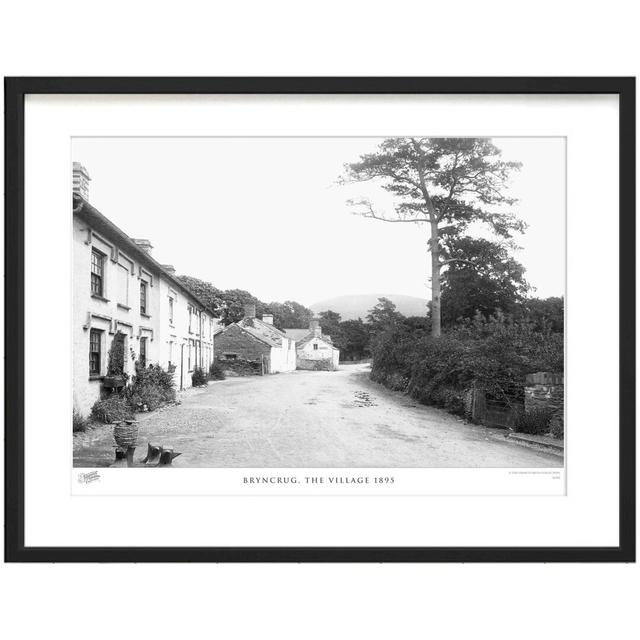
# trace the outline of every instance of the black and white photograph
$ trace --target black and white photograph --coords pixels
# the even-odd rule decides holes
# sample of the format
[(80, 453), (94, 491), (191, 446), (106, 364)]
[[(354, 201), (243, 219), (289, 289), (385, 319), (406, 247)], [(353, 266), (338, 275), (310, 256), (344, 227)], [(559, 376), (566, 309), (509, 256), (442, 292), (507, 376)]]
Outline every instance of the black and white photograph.
[(563, 469), (565, 426), (566, 138), (493, 136), (480, 132), (476, 137), (73, 137), (68, 178), (72, 194), (73, 416), (73, 466), (88, 483), (101, 468), (174, 468)]

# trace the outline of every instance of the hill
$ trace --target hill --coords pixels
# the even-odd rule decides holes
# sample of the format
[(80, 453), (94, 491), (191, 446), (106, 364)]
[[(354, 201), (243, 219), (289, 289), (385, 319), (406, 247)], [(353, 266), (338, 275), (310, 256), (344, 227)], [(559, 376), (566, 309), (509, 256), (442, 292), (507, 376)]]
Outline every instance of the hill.
[(395, 294), (381, 294), (363, 294), (347, 296), (339, 296), (318, 302), (310, 306), (311, 310), (317, 313), (328, 310), (334, 311), (340, 314), (343, 320), (357, 319), (359, 317), (365, 320), (368, 313), (378, 302), (378, 298), (386, 297), (396, 304), (397, 311), (406, 316), (425, 316), (427, 307), (427, 299), (411, 296)]

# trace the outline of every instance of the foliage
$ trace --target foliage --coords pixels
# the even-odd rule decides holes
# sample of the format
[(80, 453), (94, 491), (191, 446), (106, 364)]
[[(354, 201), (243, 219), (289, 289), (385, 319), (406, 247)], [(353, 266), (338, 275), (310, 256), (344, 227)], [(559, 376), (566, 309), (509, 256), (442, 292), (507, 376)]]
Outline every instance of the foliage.
[(313, 312), (299, 303), (294, 301), (288, 300), (283, 303), (275, 302), (271, 302), (267, 304), (259, 302), (258, 308), (261, 313), (271, 313), (274, 317), (274, 326), (279, 329), (298, 328), (307, 328), (313, 316)]
[(123, 395), (113, 393), (105, 398), (97, 400), (92, 407), (91, 412), (92, 418), (104, 423), (112, 423), (131, 418), (133, 414), (132, 409), (127, 398)]
[(168, 369), (164, 369), (160, 364), (150, 364), (145, 367), (141, 366), (139, 362), (136, 362), (136, 374), (133, 386), (153, 386), (157, 387), (162, 391), (170, 394), (175, 391), (175, 384), (174, 379), (175, 365), (169, 365)]
[(193, 372), (192, 377), (192, 386), (197, 387), (206, 386), (207, 382), (207, 377), (204, 371), (201, 367), (196, 367)]
[(534, 435), (541, 435), (548, 434), (550, 430), (550, 424), (554, 411), (552, 408), (539, 408), (525, 412), (521, 412), (516, 419), (515, 428), (517, 432)]
[(257, 315), (272, 314), (274, 318), (274, 326), (281, 330), (287, 328), (305, 328), (309, 326), (309, 322), (313, 315), (312, 311), (296, 301), (288, 300), (282, 303), (278, 302), (263, 302), (246, 290), (238, 289), (220, 290), (210, 283), (191, 276), (182, 275), (177, 277), (182, 283), (186, 287), (202, 300), (212, 312), (214, 316), (219, 318), (224, 326), (240, 321), (244, 317), (246, 305), (255, 305)]
[(176, 277), (180, 282), (203, 302), (214, 315), (218, 317), (224, 305), (224, 296), (222, 291), (211, 284), (196, 277), (184, 275)]
[(223, 306), (220, 313), (221, 321), (225, 326), (241, 320), (245, 314), (245, 306), (250, 305), (255, 305), (258, 312), (263, 312), (263, 304), (254, 296), (246, 290), (236, 289), (230, 289), (224, 291), (222, 295), (223, 299)]
[(362, 360), (370, 356), (369, 344), (370, 340), (369, 332), (362, 319), (340, 322), (337, 336), (339, 343), (334, 340), (334, 344), (340, 349), (340, 356), (342, 360)]
[(209, 377), (214, 380), (225, 380), (226, 376), (223, 368), (217, 360), (211, 363), (209, 370)]
[(124, 345), (123, 334), (117, 333), (112, 341), (108, 354), (107, 376), (125, 376), (124, 371), (124, 360), (125, 362)]
[(75, 409), (73, 409), (73, 432), (85, 432), (89, 425), (89, 420), (85, 417), (78, 411)]
[(535, 325), (541, 331), (547, 330), (555, 332), (563, 332), (564, 328), (564, 297), (550, 297), (545, 299), (535, 298), (530, 298), (524, 301), (519, 311), (520, 316), (525, 317)]
[(555, 437), (560, 439), (564, 438), (564, 417), (562, 412), (557, 411), (552, 417), (550, 421), (550, 429), (551, 435)]
[(163, 393), (158, 387), (150, 385), (143, 385), (132, 388), (128, 397), (129, 402), (132, 408), (137, 411), (141, 411), (145, 409), (152, 411), (161, 406), (168, 400)]
[(538, 371), (562, 372), (563, 368), (564, 343), (562, 334), (538, 330), (532, 322), (515, 322), (501, 314), (496, 314), (487, 320), (479, 314), (473, 320), (460, 323), (437, 338), (427, 335), (424, 329), (412, 329), (404, 323), (397, 324), (377, 337), (373, 342), (372, 379), (391, 386), (398, 377), (407, 380), (406, 389), (413, 397), (426, 404), (435, 404), (459, 411), (463, 391), (478, 383), (496, 398), (506, 398), (515, 386), (523, 387), (525, 375)]
[(503, 244), (480, 238), (462, 237), (450, 238), (442, 254), (454, 261), (448, 264), (443, 276), (441, 304), (442, 308), (442, 325), (449, 326), (463, 318), (472, 319), (477, 311), (488, 317), (498, 311), (512, 314), (523, 300), (528, 290), (528, 285), (524, 278), (524, 267), (509, 255), (508, 247)]
[(388, 330), (404, 319), (403, 315), (396, 311), (396, 306), (392, 301), (384, 297), (380, 297), (376, 305), (369, 312), (367, 316), (367, 322), (370, 326), (371, 332), (375, 334)]
[(136, 362), (136, 373), (132, 385), (127, 388), (126, 393), (132, 407), (139, 411), (145, 405), (152, 411), (164, 403), (175, 401), (176, 395), (174, 376), (175, 366), (171, 364), (166, 371), (160, 364), (150, 364), (144, 368), (139, 362)]
[(390, 222), (427, 223), (429, 236), (428, 249), (432, 255), (432, 334), (436, 337), (440, 335), (440, 271), (453, 258), (447, 258), (444, 247), (449, 240), (462, 236), (473, 223), (481, 223), (498, 237), (509, 239), (514, 232), (522, 232), (526, 226), (505, 208), (514, 204), (516, 200), (505, 195), (510, 174), (520, 167), (519, 163), (502, 161), (500, 150), (487, 138), (388, 138), (383, 141), (375, 152), (361, 156), (358, 161), (346, 165), (343, 183), (377, 181), (381, 187), (396, 197), (395, 214), (390, 217), (377, 211), (368, 199), (349, 200), (356, 214), (369, 218)]
[(342, 361), (357, 360), (362, 360), (369, 357), (370, 327), (362, 321), (362, 319), (342, 321), (340, 314), (331, 310), (326, 310), (318, 314), (320, 319), (320, 324), (323, 334), (331, 336), (331, 340), (334, 346), (340, 350), (340, 357)]

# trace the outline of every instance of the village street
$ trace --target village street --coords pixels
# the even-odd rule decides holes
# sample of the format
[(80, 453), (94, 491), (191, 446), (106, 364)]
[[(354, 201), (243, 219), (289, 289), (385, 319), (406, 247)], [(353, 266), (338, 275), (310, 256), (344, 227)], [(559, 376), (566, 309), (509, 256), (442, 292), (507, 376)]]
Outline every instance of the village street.
[[(369, 365), (342, 365), (337, 372), (297, 371), (266, 376), (238, 377), (210, 383), (207, 389), (192, 389), (182, 397), (182, 404), (147, 414), (139, 414), (139, 444), (135, 457), (136, 461), (145, 455), (147, 442), (169, 446), (183, 453), (173, 462), (176, 467), (561, 467), (562, 459), (502, 441), (498, 431), (466, 423), (444, 411), (420, 405), (403, 394), (390, 391), (368, 379)], [(100, 426), (74, 436), (74, 467), (108, 466), (113, 460), (114, 445), (111, 426)]]

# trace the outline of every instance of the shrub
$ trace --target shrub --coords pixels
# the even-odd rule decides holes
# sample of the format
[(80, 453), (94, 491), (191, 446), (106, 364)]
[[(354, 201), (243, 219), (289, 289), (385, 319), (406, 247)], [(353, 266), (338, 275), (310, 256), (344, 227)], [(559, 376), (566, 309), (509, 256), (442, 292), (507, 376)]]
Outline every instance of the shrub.
[(117, 333), (112, 342), (108, 355), (107, 376), (120, 376), (127, 377), (124, 373), (124, 363), (125, 359), (124, 352), (124, 343), (122, 333)]
[(73, 411), (73, 432), (82, 432), (86, 431), (87, 427), (88, 427), (89, 423), (88, 419), (75, 409)]
[(170, 365), (166, 371), (158, 364), (151, 364), (144, 368), (138, 363), (136, 363), (136, 375), (131, 386), (127, 388), (126, 394), (130, 405), (137, 411), (143, 410), (144, 405), (147, 405), (148, 410), (152, 411), (166, 402), (175, 402), (176, 393), (173, 375), (176, 366)]
[(175, 369), (175, 365), (170, 365), (167, 370), (158, 364), (151, 364), (146, 367), (142, 367), (139, 363), (136, 363), (136, 375), (134, 381), (133, 387), (137, 387), (147, 386), (156, 387), (166, 394), (170, 394), (173, 400), (175, 397), (175, 384), (173, 376)]
[(207, 383), (207, 378), (205, 374), (203, 369), (199, 367), (196, 367), (192, 375), (192, 386), (196, 387), (205, 386)]
[(550, 423), (550, 427), (551, 435), (556, 438), (560, 439), (564, 439), (564, 416), (562, 411), (556, 411), (551, 418)]
[(132, 410), (126, 398), (117, 394), (113, 394), (103, 399), (101, 399), (95, 402), (91, 410), (91, 416), (98, 421), (105, 423), (116, 422), (133, 417)]
[(550, 423), (554, 412), (553, 409), (540, 408), (525, 412), (520, 413), (515, 422), (515, 429), (517, 432), (534, 435), (539, 435), (548, 434), (550, 430)]
[(145, 404), (149, 411), (153, 411), (167, 401), (162, 391), (156, 386), (150, 385), (141, 385), (133, 388), (129, 397), (129, 403), (134, 410), (143, 412)]
[(498, 399), (514, 400), (514, 393), (523, 395), (525, 375), (538, 371), (562, 372), (564, 348), (563, 334), (540, 329), (532, 322), (515, 322), (499, 314), (488, 319), (478, 316), (472, 321), (467, 320), (449, 329), (435, 340), (423, 329), (400, 324), (376, 335), (372, 343), (373, 360), (371, 378), (391, 388), (405, 388), (408, 393), (422, 403), (440, 406), (454, 413), (464, 413), (464, 392), (476, 384), (485, 389), (488, 395)]
[(224, 380), (226, 377), (224, 370), (218, 362), (215, 361), (211, 363), (209, 370), (209, 375), (211, 379), (216, 380)]

